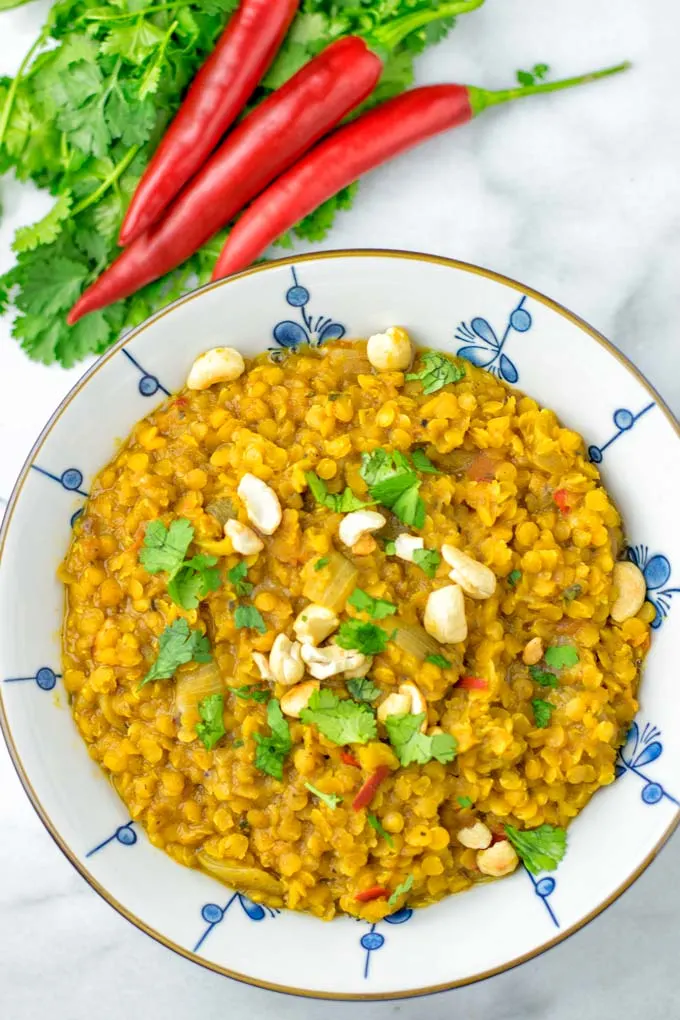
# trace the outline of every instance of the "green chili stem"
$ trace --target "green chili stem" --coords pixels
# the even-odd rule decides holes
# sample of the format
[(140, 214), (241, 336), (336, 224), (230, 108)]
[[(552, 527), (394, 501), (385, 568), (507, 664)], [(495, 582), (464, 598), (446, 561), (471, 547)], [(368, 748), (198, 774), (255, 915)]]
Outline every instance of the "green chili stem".
[(553, 82), (544, 82), (537, 84), (498, 91), (491, 91), (474, 87), (469, 88), (470, 101), (474, 117), (489, 107), (537, 94), (554, 92), (582, 85), (626, 71), (632, 66), (630, 61), (625, 61), (617, 65), (578, 76)]

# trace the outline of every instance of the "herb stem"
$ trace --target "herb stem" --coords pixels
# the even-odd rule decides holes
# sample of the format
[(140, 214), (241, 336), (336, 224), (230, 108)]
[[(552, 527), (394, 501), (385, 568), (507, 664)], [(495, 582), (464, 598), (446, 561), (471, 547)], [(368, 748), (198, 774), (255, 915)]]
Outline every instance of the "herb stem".
[(147, 15), (157, 13), (168, 10), (175, 10), (182, 7), (190, 6), (196, 0), (175, 0), (175, 2), (150, 5), (138, 11), (123, 12), (118, 14), (110, 15), (101, 15), (84, 13), (77, 19), (76, 24), (83, 22), (110, 22), (122, 20), (129, 20), (137, 18), (143, 18)]
[(4, 138), (9, 122), (10, 115), (17, 93), (19, 85), (22, 80), (29, 65), (40, 47), (44, 42), (47, 36), (48, 32), (47, 26), (45, 26), (19, 66), (18, 70), (10, 85), (0, 119), (0, 147), (4, 142)]
[(98, 188), (74, 207), (71, 214), (73, 216), (77, 215), (92, 205), (99, 201), (103, 194), (114, 184), (115, 184), (134, 158), (139, 150), (140, 145), (134, 145), (128, 151)]

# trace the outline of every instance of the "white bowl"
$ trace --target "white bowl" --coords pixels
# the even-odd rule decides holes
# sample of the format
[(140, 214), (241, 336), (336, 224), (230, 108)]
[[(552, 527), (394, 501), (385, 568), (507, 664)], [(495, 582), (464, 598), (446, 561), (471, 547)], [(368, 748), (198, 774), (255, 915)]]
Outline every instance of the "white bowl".
[[(634, 881), (678, 824), (680, 788), (680, 700), (676, 693), (680, 651), (680, 530), (677, 526), (680, 486), (678, 426), (659, 397), (615, 348), (581, 320), (531, 289), (482, 269), (438, 258), (397, 252), (339, 252), (298, 258), (258, 267), (183, 298), (129, 334), (86, 374), (51, 418), (22, 471), (7, 512), (1, 538), (0, 600), (0, 720), (14, 763), (30, 799), (55, 841), (94, 889), (133, 923), (176, 952), (216, 971), (264, 987), (320, 997), (369, 999), (408, 996), (453, 987), (500, 972), (550, 947), (590, 920)], [(168, 394), (182, 385), (195, 355), (216, 344), (231, 344), (247, 354), (340, 336), (366, 336), (398, 322), (421, 344), (464, 355), (553, 408), (569, 426), (582, 433), (627, 521), (631, 557), (643, 568), (658, 615), (642, 686), (640, 716), (620, 757), (620, 780), (598, 794), (569, 830), (569, 852), (555, 873), (534, 877), (525, 871), (420, 911), (403, 910), (375, 926), (343, 918), (327, 924), (300, 914), (264, 910), (200, 873), (182, 868), (150, 844), (91, 758), (75, 728), (58, 676), (63, 592), (55, 573), (68, 545), (71, 524), (82, 509), (92, 476), (113, 456), (116, 441)]]

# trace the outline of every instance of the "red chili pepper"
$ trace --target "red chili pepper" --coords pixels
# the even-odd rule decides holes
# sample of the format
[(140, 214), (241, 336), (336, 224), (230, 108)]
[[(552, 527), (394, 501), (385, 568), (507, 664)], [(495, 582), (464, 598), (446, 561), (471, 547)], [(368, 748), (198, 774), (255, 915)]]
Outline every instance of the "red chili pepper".
[(360, 767), (360, 763), (356, 757), (348, 751), (342, 750), (340, 753), (340, 757), (343, 763), (347, 765), (356, 767)]
[(386, 898), (390, 896), (390, 890), (381, 886), (374, 886), (360, 892), (354, 896), (355, 901), (365, 903), (377, 899)]
[(390, 773), (389, 767), (385, 765), (380, 765), (374, 772), (364, 783), (353, 800), (352, 807), (356, 811), (368, 806), (371, 802), (380, 785)]
[(569, 512), (571, 508), (569, 502), (569, 492), (565, 489), (559, 489), (554, 492), (553, 497), (555, 503), (558, 507), (561, 513), (565, 514)]
[(276, 55), (298, 9), (299, 0), (242, 0), (210, 56), (196, 76), (177, 114), (155, 153), (138, 186), (120, 232), (119, 243), (126, 246), (156, 220), (185, 184), (201, 167), (229, 127), (233, 124)]
[(459, 679), (457, 686), (461, 689), (468, 690), (487, 690), (489, 685), (487, 679), (471, 676), (464, 676)]
[(571, 79), (496, 92), (460, 85), (441, 85), (422, 87), (394, 98), (339, 129), (319, 144), (257, 198), (242, 216), (230, 234), (213, 273), (213, 279), (220, 279), (245, 268), (261, 255), (269, 245), (325, 201), (375, 167), (435, 135), (465, 123), (488, 107), (530, 95), (576, 86), (627, 69), (626, 64)]

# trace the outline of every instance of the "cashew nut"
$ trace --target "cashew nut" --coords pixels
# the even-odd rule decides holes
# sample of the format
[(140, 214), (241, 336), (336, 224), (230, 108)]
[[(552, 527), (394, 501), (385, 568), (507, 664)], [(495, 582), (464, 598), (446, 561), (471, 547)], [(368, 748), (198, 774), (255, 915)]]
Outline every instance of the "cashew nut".
[(234, 551), (242, 555), (247, 556), (254, 555), (259, 552), (264, 548), (264, 543), (252, 529), (236, 520), (228, 520), (224, 526), (224, 533), (231, 541)]
[(397, 692), (389, 694), (377, 709), (377, 719), (384, 723), (388, 716), (407, 714), (418, 715), (424, 713), (425, 717), (419, 727), (421, 732), (427, 732), (427, 703), (419, 688), (411, 681), (400, 684)]
[(413, 350), (410, 338), (407, 332), (401, 327), (389, 327), (385, 333), (378, 333), (369, 338), (367, 346), (367, 356), (371, 365), (379, 371), (391, 372), (405, 370), (411, 363), (413, 356)]
[(269, 662), (267, 656), (260, 652), (252, 652), (251, 656), (260, 674), (263, 681), (272, 682), (274, 679), (269, 666)]
[(475, 821), (474, 823), (461, 829), (457, 834), (458, 841), (466, 848), (477, 850), (485, 850), (490, 846), (492, 839), (492, 834), (489, 828), (481, 821)]
[(281, 522), (282, 512), (279, 500), (273, 489), (260, 479), (247, 472), (242, 478), (237, 489), (238, 494), (245, 506), (248, 517), (258, 530), (267, 536), (274, 533)]
[(476, 854), (476, 862), (479, 869), (483, 874), (493, 877), (502, 877), (509, 874), (515, 870), (519, 862), (519, 858), (512, 844), (505, 839), (494, 844), (487, 849), (481, 850)]
[(400, 534), (395, 541), (395, 555), (406, 562), (414, 562), (414, 552), (424, 548), (424, 540), (420, 537), (408, 534)]
[(293, 628), (297, 638), (303, 644), (307, 644), (316, 647), (339, 627), (339, 619), (333, 611), (323, 606), (312, 603), (302, 610), (293, 623)]
[(303, 644), (301, 651), (302, 660), (307, 664), (310, 674), (317, 679), (322, 680), (344, 673), (348, 678), (365, 676), (372, 664), (372, 658), (364, 655), (357, 651), (343, 649), (333, 644), (318, 648), (308, 644)]
[(281, 633), (274, 639), (269, 658), (269, 668), (276, 682), (288, 686), (298, 683), (304, 675), (305, 667), (301, 657), (301, 646), (299, 642), (292, 642), (285, 634)]
[(492, 570), (453, 546), (444, 544), (441, 551), (446, 562), (453, 568), (449, 574), (450, 578), (460, 586), (466, 594), (475, 599), (487, 599), (494, 594), (496, 587), (496, 578)]
[(621, 561), (614, 564), (613, 581), (617, 596), (610, 610), (610, 616), (616, 623), (621, 623), (637, 615), (646, 598), (646, 582), (643, 574), (637, 565), (630, 561)]
[(283, 713), (288, 716), (294, 718), (299, 718), (303, 709), (307, 707), (308, 703), (314, 692), (319, 690), (321, 684), (317, 681), (313, 680), (300, 683), (284, 693), (280, 699), (280, 706)]
[(344, 516), (340, 523), (338, 533), (340, 540), (347, 546), (351, 548), (365, 535), (377, 531), (386, 525), (386, 519), (382, 514), (372, 511), (354, 511)]
[(189, 373), (187, 381), (187, 387), (192, 390), (204, 390), (216, 383), (229, 382), (239, 378), (245, 370), (245, 363), (241, 354), (236, 349), (225, 347), (216, 347), (199, 356), (194, 362)]
[(544, 645), (540, 637), (534, 637), (525, 646), (522, 657), (524, 664), (529, 666), (538, 664), (543, 657), (544, 651)]
[(442, 644), (453, 644), (466, 640), (468, 632), (463, 591), (456, 583), (434, 591), (428, 597), (423, 621), (425, 629), (429, 634)]

